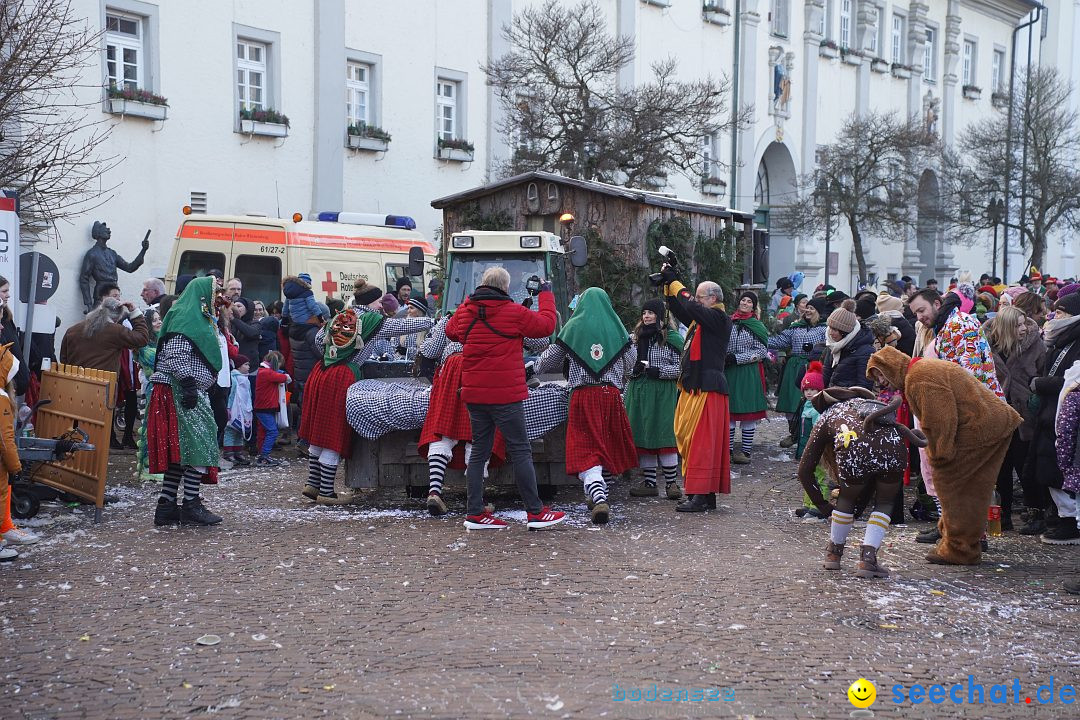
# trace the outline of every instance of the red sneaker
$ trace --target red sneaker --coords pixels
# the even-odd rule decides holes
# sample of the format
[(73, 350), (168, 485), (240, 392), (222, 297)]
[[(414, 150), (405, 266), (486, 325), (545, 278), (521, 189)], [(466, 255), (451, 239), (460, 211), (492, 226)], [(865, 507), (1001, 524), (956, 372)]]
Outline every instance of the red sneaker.
[(527, 513), (527, 528), (530, 530), (536, 530), (559, 524), (565, 520), (565, 513), (551, 510), (547, 507), (543, 507), (539, 513)]
[(484, 512), (477, 515), (467, 515), (463, 524), (466, 529), (477, 530), (503, 529), (509, 526), (506, 522), (496, 517), (490, 512)]

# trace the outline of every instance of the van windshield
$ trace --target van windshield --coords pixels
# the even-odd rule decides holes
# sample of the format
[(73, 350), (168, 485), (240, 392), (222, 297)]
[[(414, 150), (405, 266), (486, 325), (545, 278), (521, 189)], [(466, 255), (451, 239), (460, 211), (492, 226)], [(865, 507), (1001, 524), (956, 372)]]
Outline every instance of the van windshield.
[(526, 281), (535, 274), (542, 279), (546, 277), (545, 258), (543, 253), (504, 255), (467, 253), (451, 255), (449, 282), (444, 291), (446, 295), (446, 311), (451, 312), (457, 308), (480, 283), (480, 279), (489, 267), (503, 266), (510, 274), (509, 294), (516, 301), (520, 302), (527, 297)]

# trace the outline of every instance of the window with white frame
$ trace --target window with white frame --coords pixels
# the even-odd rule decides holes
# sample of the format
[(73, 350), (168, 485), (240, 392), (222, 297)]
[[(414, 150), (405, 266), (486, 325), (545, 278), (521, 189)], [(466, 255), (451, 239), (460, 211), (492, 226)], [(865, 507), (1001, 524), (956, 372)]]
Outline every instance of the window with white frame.
[(840, 43), (841, 47), (847, 48), (851, 46), (852, 42), (852, 24), (854, 0), (840, 0)]
[(827, 38), (829, 35), (828, 31), (829, 27), (829, 22), (832, 11), (832, 4), (833, 0), (826, 0), (822, 9), (822, 13), (820, 17), (818, 32), (823, 38)]
[(267, 108), (267, 53), (268, 49), (266, 44), (244, 39), (238, 39), (236, 44), (237, 58), (236, 67), (239, 110), (261, 110)]
[(354, 62), (346, 62), (346, 98), (347, 120), (348, 125), (371, 125), (370, 97), (372, 66), (366, 63)]
[(771, 35), (787, 38), (789, 33), (789, 0), (771, 0), (770, 25)]
[(925, 82), (932, 84), (936, 82), (936, 29), (929, 27), (925, 28), (926, 38), (924, 49), (923, 70), (923, 78)]
[(891, 27), (892, 57), (892, 62), (896, 64), (903, 64), (904, 60), (904, 31), (905, 19), (903, 15), (893, 14)]
[(974, 86), (976, 81), (975, 69), (976, 67), (976, 43), (971, 40), (965, 40), (963, 48), (963, 63), (962, 67), (963, 71), (963, 84)]
[(1005, 61), (1005, 52), (1002, 50), (994, 50), (992, 57), (991, 78), (991, 92), (1002, 92), (1004, 83)]
[(438, 137), (443, 140), (451, 140), (461, 137), (460, 132), (458, 114), (458, 103), (460, 92), (460, 83), (449, 79), (438, 78), (436, 84), (436, 124)]
[(144, 87), (144, 72), (142, 68), (144, 55), (142, 19), (134, 16), (108, 11), (106, 15), (106, 71), (107, 81), (110, 86), (121, 88), (136, 89)]
[(707, 134), (702, 139), (702, 177), (704, 181), (720, 177), (720, 169), (717, 160), (716, 144), (717, 139), (715, 134)]

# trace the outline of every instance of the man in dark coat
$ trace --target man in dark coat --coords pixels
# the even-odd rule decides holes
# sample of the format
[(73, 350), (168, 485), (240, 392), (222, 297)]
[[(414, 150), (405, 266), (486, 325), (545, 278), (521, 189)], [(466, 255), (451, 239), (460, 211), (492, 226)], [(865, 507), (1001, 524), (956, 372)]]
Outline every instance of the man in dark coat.
[(666, 263), (660, 273), (666, 285), (664, 291), (672, 315), (689, 327), (683, 350), (679, 382), (680, 393), (675, 415), (675, 433), (679, 452), (683, 459), (684, 488), (689, 499), (675, 508), (682, 512), (702, 512), (715, 508), (716, 492), (730, 493), (730, 456), (728, 384), (724, 370), (732, 324), (723, 307), (723, 291), (716, 282), (706, 281), (699, 284), (694, 297), (678, 280), (673, 268)]

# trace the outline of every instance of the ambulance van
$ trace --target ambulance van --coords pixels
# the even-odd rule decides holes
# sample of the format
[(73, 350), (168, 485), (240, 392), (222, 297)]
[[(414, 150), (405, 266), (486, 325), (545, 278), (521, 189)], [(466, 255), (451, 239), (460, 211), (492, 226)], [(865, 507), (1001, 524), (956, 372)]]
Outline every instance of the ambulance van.
[(312, 289), (316, 300), (325, 303), (328, 298), (335, 297), (350, 303), (354, 281), (359, 277), (392, 293), (399, 278), (409, 276), (416, 294), (425, 294), (431, 274), (437, 263), (435, 246), (415, 230), (415, 223), (410, 217), (367, 213), (323, 212), (314, 220), (305, 220), (299, 213), (288, 219), (249, 215), (239, 216), (193, 214), (185, 207), (185, 216), (177, 232), (168, 271), (165, 277), (167, 292), (173, 292), (177, 278), (184, 275), (203, 276), (213, 269), (221, 269), (226, 280), (237, 276), (242, 281), (244, 297), (261, 300), (267, 305), (281, 299), (281, 282), (283, 278), (305, 272), (312, 277)]

